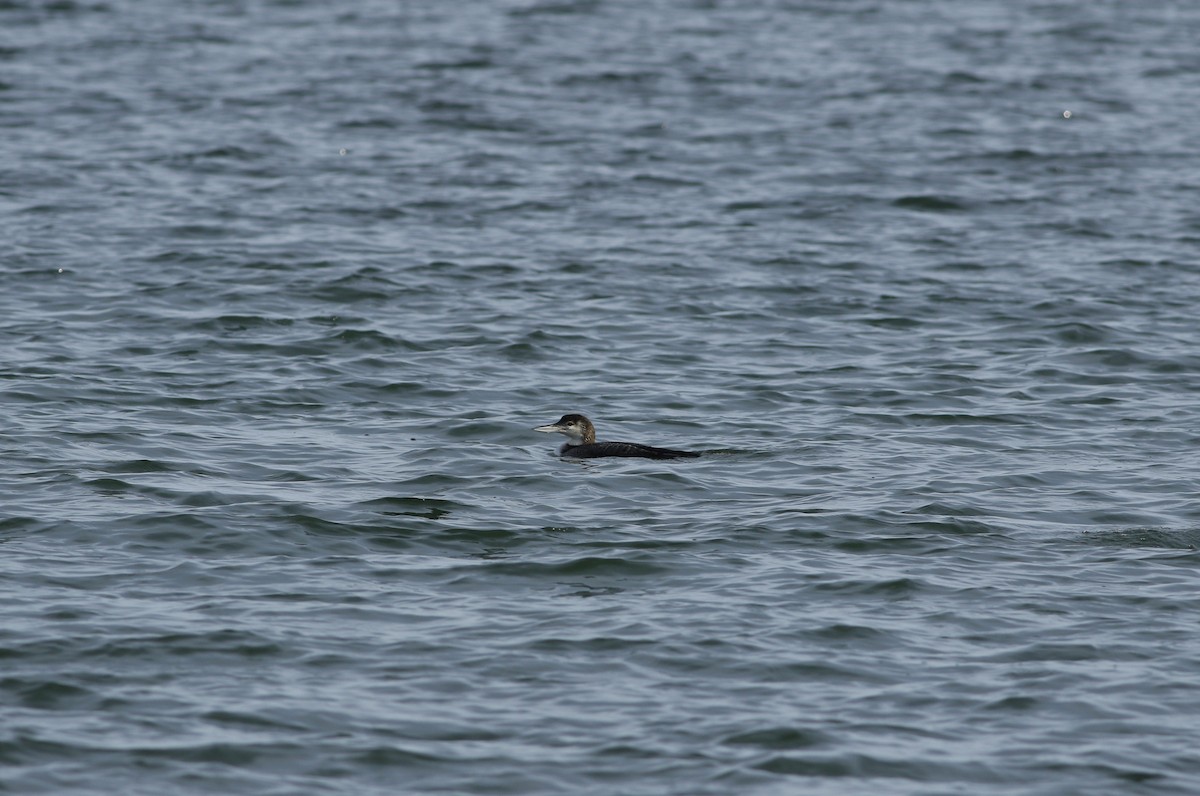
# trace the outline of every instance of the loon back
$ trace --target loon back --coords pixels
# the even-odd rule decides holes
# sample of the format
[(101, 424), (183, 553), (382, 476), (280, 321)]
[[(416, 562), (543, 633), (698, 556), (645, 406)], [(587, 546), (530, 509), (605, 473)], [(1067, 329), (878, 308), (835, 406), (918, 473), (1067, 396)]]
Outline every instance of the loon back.
[(613, 441), (578, 445), (564, 444), (560, 450), (560, 455), (569, 458), (630, 457), (637, 457), (663, 460), (667, 459), (690, 458), (700, 457), (701, 453), (670, 449), (634, 443)]
[(562, 433), (568, 437), (568, 442), (563, 445), (559, 452), (561, 456), (568, 458), (633, 457), (656, 459), (698, 458), (701, 454), (696, 452), (684, 451), (626, 442), (596, 442), (594, 426), (588, 418), (579, 414), (567, 414), (554, 424), (536, 427), (535, 431), (550, 433)]

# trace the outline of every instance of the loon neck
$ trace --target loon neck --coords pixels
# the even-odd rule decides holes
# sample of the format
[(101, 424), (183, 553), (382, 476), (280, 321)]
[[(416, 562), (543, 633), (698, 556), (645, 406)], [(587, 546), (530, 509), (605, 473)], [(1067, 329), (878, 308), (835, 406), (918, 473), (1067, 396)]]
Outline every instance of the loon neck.
[(587, 444), (592, 444), (596, 442), (596, 436), (594, 427), (589, 421), (585, 424), (582, 424), (582, 436), (574, 435), (570, 435), (570, 444), (574, 445)]

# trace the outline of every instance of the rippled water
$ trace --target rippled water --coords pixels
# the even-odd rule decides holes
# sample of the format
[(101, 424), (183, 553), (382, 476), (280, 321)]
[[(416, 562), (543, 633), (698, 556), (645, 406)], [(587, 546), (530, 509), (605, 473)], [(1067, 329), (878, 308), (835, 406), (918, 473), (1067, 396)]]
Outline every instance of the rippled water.
[[(1200, 791), (1200, 643), (1197, 639), (1200, 446), (1196, 150), (1200, 149), (1200, 10), (1188, 3), (522, 0), (451, 3), (182, 2), (0, 0), (0, 228), (1, 462), (0, 789), (21, 793), (1188, 794)], [(558, 460), (557, 440), (530, 430), (569, 411), (591, 415), (603, 437), (707, 451), (697, 461)]]

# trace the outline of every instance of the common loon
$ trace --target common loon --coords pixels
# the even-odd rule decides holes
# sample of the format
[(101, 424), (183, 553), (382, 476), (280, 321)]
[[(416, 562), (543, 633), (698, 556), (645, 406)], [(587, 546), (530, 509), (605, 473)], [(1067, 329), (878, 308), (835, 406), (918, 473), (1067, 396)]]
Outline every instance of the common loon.
[(568, 437), (568, 442), (563, 445), (559, 452), (561, 456), (571, 458), (625, 457), (638, 457), (656, 459), (694, 458), (702, 455), (696, 452), (683, 451), (626, 442), (596, 442), (594, 426), (588, 418), (579, 414), (566, 414), (555, 423), (534, 428), (535, 431), (550, 433), (562, 433)]

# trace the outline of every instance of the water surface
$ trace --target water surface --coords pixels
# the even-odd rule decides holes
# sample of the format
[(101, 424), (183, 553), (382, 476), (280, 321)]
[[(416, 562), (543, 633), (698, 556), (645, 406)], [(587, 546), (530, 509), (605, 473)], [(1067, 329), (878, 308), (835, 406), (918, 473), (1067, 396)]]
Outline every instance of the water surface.
[[(453, 794), (1191, 794), (1200, 789), (1196, 545), (1200, 541), (1196, 185), (1199, 12), (1182, 3), (720, 2), (184, 2), (0, 2), (0, 403), (2, 788), (18, 793)], [(529, 430), (569, 411), (589, 414), (605, 437), (709, 452), (698, 461), (559, 461), (555, 440)]]

